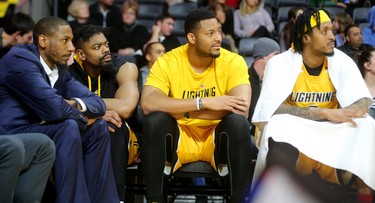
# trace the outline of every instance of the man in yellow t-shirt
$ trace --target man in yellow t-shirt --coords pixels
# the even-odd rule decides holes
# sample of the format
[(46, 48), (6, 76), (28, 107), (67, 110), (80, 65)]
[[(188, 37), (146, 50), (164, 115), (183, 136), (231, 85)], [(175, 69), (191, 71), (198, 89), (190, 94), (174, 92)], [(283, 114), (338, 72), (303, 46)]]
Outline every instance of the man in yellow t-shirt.
[[(372, 102), (369, 92), (354, 62), (342, 52), (334, 48), (335, 37), (332, 31), (332, 23), (329, 13), (322, 9), (308, 9), (296, 19), (293, 44), (293, 48), (271, 59), (267, 65), (260, 97), (257, 104), (252, 121), (259, 129), (265, 126), (254, 174), (255, 178), (261, 170), (265, 161), (267, 165), (275, 164), (284, 164), (304, 176), (318, 174), (321, 179), (335, 184), (346, 185), (352, 182), (352, 174), (357, 175), (356, 181), (358, 202), (372, 202), (372, 190), (367, 184), (374, 188), (373, 166), (357, 167), (355, 160), (363, 160), (363, 162), (373, 162), (372, 154), (375, 142), (372, 142), (375, 128), (375, 122), (365, 114)], [(318, 181), (313, 185), (324, 189), (325, 183)], [(361, 143), (359, 146), (354, 143)]]
[(225, 173), (225, 169), (230, 169), (232, 185), (231, 202), (243, 202), (246, 187), (250, 170), (251, 154), (250, 126), (246, 118), (248, 114), (251, 96), (251, 90), (248, 78), (247, 66), (243, 58), (236, 54), (220, 48), (222, 39), (221, 26), (212, 12), (200, 9), (191, 12), (185, 19), (185, 32), (189, 43), (179, 47), (158, 58), (152, 68), (142, 93), (141, 105), (145, 114), (141, 154), (148, 199), (151, 202), (164, 202), (163, 191), (163, 168), (168, 175), (168, 169), (175, 171), (183, 164), (198, 161), (205, 161), (209, 163), (220, 173)]

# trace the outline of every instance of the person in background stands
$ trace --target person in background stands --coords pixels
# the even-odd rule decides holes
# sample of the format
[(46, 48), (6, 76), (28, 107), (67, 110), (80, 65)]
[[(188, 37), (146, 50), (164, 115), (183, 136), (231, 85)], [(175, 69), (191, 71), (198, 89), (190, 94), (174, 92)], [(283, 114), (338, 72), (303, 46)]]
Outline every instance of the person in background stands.
[(346, 54), (353, 59), (354, 59), (354, 56), (359, 52), (372, 48), (372, 46), (367, 44), (364, 44), (363, 41), (362, 34), (360, 29), (357, 25), (351, 24), (345, 28), (345, 37), (346, 39), (345, 43), (341, 46), (337, 48), (342, 51)]
[(334, 31), (335, 35), (335, 46), (338, 47), (342, 46), (346, 41), (345, 32), (345, 28), (349, 25), (353, 24), (354, 23), (351, 17), (348, 13), (339, 13), (334, 17), (333, 26)]
[(144, 56), (148, 64), (140, 68), (139, 72), (138, 83), (139, 92), (141, 93), (143, 89), (143, 87), (150, 72), (150, 70), (158, 57), (166, 53), (165, 48), (160, 42), (150, 42), (152, 43), (148, 43), (145, 49), (145, 51)]
[(3, 28), (0, 28), (0, 33), (1, 37), (0, 42), (0, 58), (6, 54), (10, 49), (13, 46), (17, 44), (28, 44), (32, 43), (32, 37), (33, 33), (32, 31), (35, 24), (33, 20), (29, 15), (21, 13), (17, 13), (8, 21), (5, 24)]
[[(254, 59), (254, 62), (248, 70), (249, 78), (251, 85), (252, 93), (248, 119), (250, 124), (261, 90), (264, 74), (265, 68), (268, 61), (274, 56), (280, 53), (280, 47), (277, 42), (271, 39), (267, 38), (260, 38), (255, 41), (252, 51)], [(256, 126), (252, 125), (251, 134), (255, 136), (255, 127)]]
[(360, 53), (356, 56), (358, 68), (359, 68), (367, 86), (373, 99), (373, 102), (369, 109), (369, 115), (375, 119), (375, 49), (371, 48)]
[(375, 46), (375, 6), (372, 6), (370, 10), (368, 16), (367, 21), (368, 19), (369, 26), (365, 28), (364, 27), (362, 31), (364, 43), (372, 45), (374, 48)]
[(121, 14), (120, 10), (115, 4), (115, 0), (99, 0), (95, 3), (91, 4), (89, 8), (90, 12), (90, 19), (97, 25), (104, 27), (111, 27), (117, 24), (121, 24)]
[(252, 37), (266, 37), (271, 38), (271, 34), (274, 30), (275, 27), (269, 14), (264, 8), (263, 0), (242, 0), (239, 8), (234, 13), (234, 30), (236, 35), (241, 38)]
[(147, 28), (144, 26), (136, 23), (138, 12), (139, 6), (136, 0), (128, 0), (124, 2), (121, 8), (122, 19), (122, 23), (116, 25), (112, 27), (108, 37), (110, 49), (111, 51), (120, 55), (142, 55), (142, 49), (143, 47), (150, 37)]
[(80, 27), (81, 27), (85, 25), (94, 24), (95, 22), (91, 19), (89, 18), (90, 16), (89, 6), (86, 0), (73, 0), (69, 6), (68, 9), (69, 17), (70, 17), (74, 20), (68, 21), (71, 27), (73, 32)]
[(167, 52), (181, 45), (180, 44), (180, 43), (176, 36), (172, 35), (172, 31), (174, 26), (174, 23), (175, 19), (170, 15), (171, 14), (165, 13), (157, 17), (156, 22), (156, 23), (152, 28), (152, 33), (151, 37), (144, 47), (147, 46), (148, 43), (153, 42), (161, 42), (164, 46)]

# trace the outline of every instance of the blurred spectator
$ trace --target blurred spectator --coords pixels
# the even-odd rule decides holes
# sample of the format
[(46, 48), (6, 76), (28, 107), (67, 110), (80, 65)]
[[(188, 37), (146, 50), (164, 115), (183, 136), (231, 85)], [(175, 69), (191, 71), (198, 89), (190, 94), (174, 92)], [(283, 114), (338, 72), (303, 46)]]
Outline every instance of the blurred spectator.
[[(340, 0), (309, 0), (307, 1), (308, 3), (308, 7), (317, 8), (318, 8), (326, 6), (337, 6), (341, 7), (345, 9), (347, 9), (347, 5), (343, 2)], [(324, 3), (324, 6), (321, 5)]]
[(155, 24), (152, 28), (152, 35), (150, 39), (147, 43), (152, 42), (161, 42), (164, 46), (167, 52), (181, 45), (180, 44), (180, 43), (176, 36), (172, 35), (172, 31), (174, 26), (175, 19), (169, 14), (167, 13), (166, 13), (159, 15), (156, 21), (156, 26)]
[(23, 44), (28, 43), (28, 44), (32, 43), (33, 39), (32, 37), (33, 33), (32, 31), (35, 24), (35, 23), (32, 18), (28, 15), (23, 13), (17, 13), (6, 22), (3, 28), (0, 28), (1, 39), (0, 42), (0, 58), (6, 54), (10, 49), (13, 46), (17, 44)]
[(145, 26), (136, 23), (138, 12), (139, 6), (137, 2), (133, 0), (128, 0), (124, 2), (121, 8), (122, 19), (122, 23), (117, 25), (113, 26), (111, 30), (108, 38), (109, 40), (109, 44), (111, 52), (117, 53), (120, 55), (127, 55), (142, 54), (142, 49), (144, 45), (148, 40), (150, 36)]
[(96, 23), (91, 19), (89, 19), (90, 15), (89, 6), (86, 0), (73, 0), (69, 6), (68, 9), (69, 16), (73, 18), (73, 20), (71, 21), (69, 21), (69, 23), (73, 31), (73, 32), (78, 28), (83, 26), (85, 25), (92, 24)]
[(139, 72), (140, 72), (138, 79), (139, 84), (138, 84), (140, 92), (142, 92), (143, 86), (145, 84), (147, 76), (149, 75), (150, 71), (150, 70), (158, 57), (162, 55), (166, 52), (165, 47), (159, 42), (150, 42), (152, 43), (148, 43), (145, 49), (144, 55), (147, 62), (147, 65), (144, 66), (140, 68)]
[[(251, 85), (252, 93), (250, 106), (248, 120), (251, 124), (251, 121), (260, 93), (262, 85), (265, 68), (268, 61), (274, 56), (280, 53), (280, 47), (277, 42), (271, 39), (267, 38), (258, 38), (255, 43), (252, 50), (254, 59), (254, 62), (248, 70), (249, 78)], [(252, 123), (251, 135), (254, 135), (255, 131), (255, 127)]]
[(114, 4), (115, 0), (98, 0), (98, 2), (94, 3), (89, 7), (90, 13), (90, 18), (94, 21), (96, 25), (99, 25), (103, 27), (111, 27), (121, 22), (121, 16), (120, 9)]
[(368, 16), (369, 27), (363, 29), (362, 31), (364, 43), (372, 45), (374, 48), (375, 46), (375, 6), (373, 6), (370, 10)]
[(338, 14), (334, 17), (333, 26), (334, 31), (336, 39), (335, 43), (336, 47), (342, 46), (345, 42), (346, 41), (345, 36), (345, 28), (349, 25), (354, 23), (351, 17), (348, 13), (341, 13), (339, 14)]
[(239, 9), (234, 12), (234, 26), (235, 34), (241, 38), (248, 37), (271, 37), (271, 34), (274, 30), (274, 25), (271, 18), (269, 14), (263, 7), (262, 0), (242, 0), (241, 4)]
[(291, 8), (288, 12), (288, 21), (283, 29), (281, 33), (281, 38), (280, 42), (281, 50), (286, 50), (291, 47), (292, 39), (291, 37), (293, 36), (292, 34), (294, 26), (295, 21), (299, 15), (303, 13), (303, 9), (299, 7), (294, 7), (296, 8)]
[(346, 42), (341, 46), (337, 48), (342, 51), (347, 54), (347, 55), (353, 59), (354, 59), (354, 56), (359, 52), (372, 48), (372, 46), (367, 44), (364, 44), (360, 28), (356, 25), (353, 24), (349, 25), (345, 28), (345, 34)]
[(373, 98), (373, 104), (370, 106), (368, 114), (375, 119), (375, 49), (373, 48), (364, 51), (358, 55), (357, 56), (357, 63), (358, 67), (360, 70), (367, 86)]
[(215, 13), (216, 17), (218, 20), (222, 25), (223, 38), (227, 38), (230, 43), (230, 50), (233, 51), (237, 52), (237, 48), (235, 46), (235, 40), (234, 42), (235, 37), (234, 30), (233, 9), (232, 7), (226, 5), (226, 0), (210, 0), (208, 7), (208, 9), (213, 11)]

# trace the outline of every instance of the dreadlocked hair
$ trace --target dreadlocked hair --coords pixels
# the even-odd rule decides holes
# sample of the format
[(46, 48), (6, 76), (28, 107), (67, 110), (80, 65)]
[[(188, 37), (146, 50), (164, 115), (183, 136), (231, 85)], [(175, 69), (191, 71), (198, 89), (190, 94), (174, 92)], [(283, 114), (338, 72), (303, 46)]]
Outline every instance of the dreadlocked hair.
[(317, 28), (320, 29), (320, 15), (319, 10), (323, 10), (331, 18), (332, 18), (328, 11), (325, 10), (321, 8), (317, 9), (309, 8), (299, 15), (295, 22), (295, 23), (292, 35), (294, 50), (299, 53), (303, 52), (303, 38), (305, 34), (310, 34), (312, 33), (311, 20), (312, 15), (315, 19), (317, 23)]

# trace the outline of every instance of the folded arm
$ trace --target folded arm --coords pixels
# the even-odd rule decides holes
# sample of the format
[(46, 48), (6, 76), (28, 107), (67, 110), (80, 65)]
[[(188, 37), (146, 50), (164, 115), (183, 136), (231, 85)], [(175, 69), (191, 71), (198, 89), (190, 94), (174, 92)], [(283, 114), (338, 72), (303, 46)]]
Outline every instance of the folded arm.
[(368, 108), (371, 103), (371, 99), (367, 98), (361, 98), (352, 104), (344, 108), (338, 109), (331, 109), (309, 108), (304, 108), (298, 107), (283, 103), (279, 107), (274, 114), (289, 114), (308, 119), (312, 120), (321, 121), (330, 121), (339, 123), (348, 122), (355, 126), (357, 126), (353, 119), (356, 118), (360, 118), (365, 117), (368, 110)]

